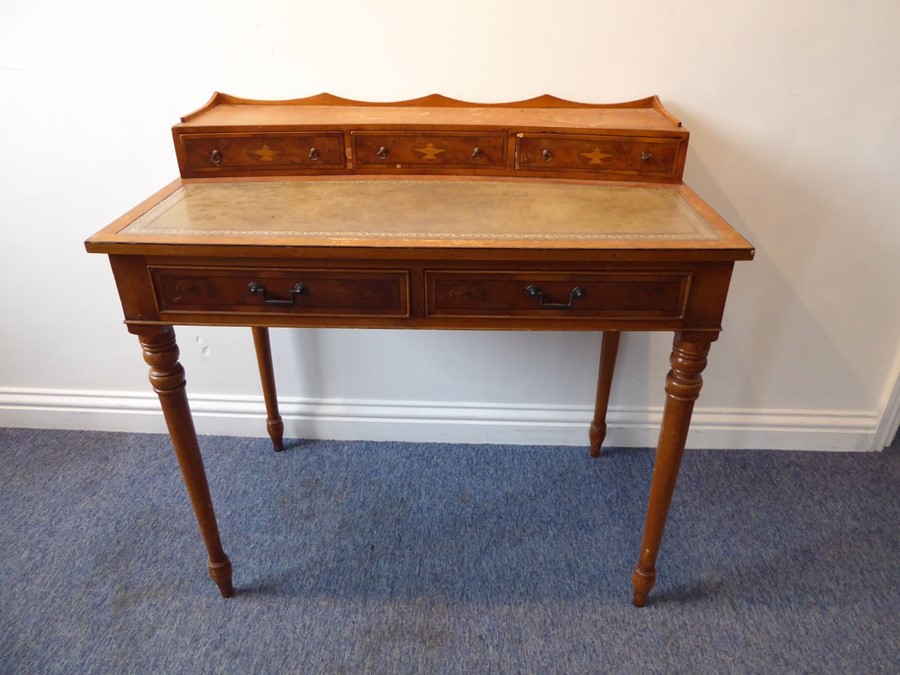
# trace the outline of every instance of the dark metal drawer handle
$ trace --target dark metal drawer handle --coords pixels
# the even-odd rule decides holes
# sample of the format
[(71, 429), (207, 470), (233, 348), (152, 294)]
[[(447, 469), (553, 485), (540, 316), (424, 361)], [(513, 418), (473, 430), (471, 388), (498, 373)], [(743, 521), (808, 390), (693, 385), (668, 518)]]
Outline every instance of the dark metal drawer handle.
[(577, 285), (571, 290), (568, 302), (566, 303), (546, 302), (543, 291), (535, 284), (531, 284), (526, 287), (525, 291), (528, 296), (540, 299), (539, 307), (547, 309), (569, 309), (573, 307), (573, 301), (578, 298), (584, 297), (586, 291)]
[(553, 155), (549, 148), (544, 148), (543, 150), (542, 148), (542, 158), (546, 161), (551, 161), (553, 157)]
[(294, 305), (297, 296), (306, 294), (308, 289), (303, 283), (296, 283), (290, 290), (291, 297), (289, 300), (273, 299), (266, 297), (267, 290), (258, 282), (254, 281), (249, 284), (249, 290), (252, 294), (256, 294), (262, 297), (264, 304), (268, 305), (283, 306), (289, 306)]
[(388, 149), (384, 146), (380, 146), (377, 150), (376, 155), (378, 158), (383, 160), (387, 158), (389, 153)]
[(308, 158), (312, 161), (317, 161), (319, 158), (319, 153), (316, 147), (311, 147), (308, 154)]
[(647, 162), (651, 159), (652, 155), (650, 151), (646, 150), (644, 150), (641, 155), (641, 159), (642, 161)]
[(485, 155), (480, 147), (474, 147), (472, 155), (472, 159), (476, 160), (480, 160)]
[(210, 155), (210, 160), (214, 165), (219, 166), (221, 165), (222, 155), (218, 149), (213, 149)]

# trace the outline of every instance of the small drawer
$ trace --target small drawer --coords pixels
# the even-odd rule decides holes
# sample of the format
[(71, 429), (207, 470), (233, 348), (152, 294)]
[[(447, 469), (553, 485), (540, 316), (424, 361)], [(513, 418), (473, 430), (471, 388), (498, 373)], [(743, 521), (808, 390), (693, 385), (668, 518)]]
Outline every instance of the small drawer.
[(370, 132), (352, 132), (352, 140), (355, 163), (362, 167), (378, 166), (401, 167), (504, 168), (506, 161), (506, 133), (488, 133)]
[(406, 317), (409, 313), (409, 272), (405, 270), (190, 268), (161, 266), (149, 268), (160, 312), (263, 313), (283, 313), (316, 316), (385, 316)]
[(670, 139), (599, 136), (580, 136), (540, 134), (520, 134), (517, 139), (516, 156), (516, 169), (522, 170), (620, 174), (640, 176), (671, 177), (676, 174), (678, 152), (681, 141)]
[(192, 171), (209, 172), (224, 172), (236, 170), (259, 170), (314, 169), (318, 167), (336, 168), (345, 166), (343, 154), (343, 137), (341, 133), (294, 133), (264, 134), (190, 134), (180, 136), (188, 169)]
[(515, 271), (505, 272), (428, 270), (426, 274), (426, 299), (428, 315), (436, 316), (555, 317), (562, 319), (575, 318), (627, 318), (633, 316), (644, 318), (679, 318), (683, 315), (689, 289), (690, 272), (544, 272)]

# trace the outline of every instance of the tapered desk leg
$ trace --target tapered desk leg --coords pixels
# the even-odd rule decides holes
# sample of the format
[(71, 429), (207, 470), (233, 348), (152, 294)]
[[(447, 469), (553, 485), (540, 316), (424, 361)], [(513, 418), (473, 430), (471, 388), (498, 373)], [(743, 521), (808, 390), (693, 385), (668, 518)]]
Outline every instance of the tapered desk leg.
[(264, 327), (253, 327), (252, 330), (258, 364), (267, 414), (267, 430), (276, 451), (283, 451), (283, 441), (284, 425), (279, 412), (277, 398), (270, 342), (268, 329)]
[(605, 331), (602, 336), (601, 353), (594, 414), (589, 433), (590, 445), (590, 456), (599, 457), (601, 444), (605, 438), (607, 429), (606, 420), (612, 382), (618, 351), (620, 336), (619, 331)]
[(702, 387), (702, 372), (706, 365), (711, 339), (707, 336), (689, 336), (685, 334), (676, 334), (670, 360), (671, 368), (666, 379), (666, 399), (652, 479), (644, 534), (639, 559), (632, 576), (634, 590), (633, 604), (639, 607), (644, 606), (649, 592), (656, 582), (656, 561), (684, 450), (694, 404)]
[(227, 598), (233, 595), (231, 563), (222, 546), (209, 489), (185, 388), (186, 384), (184, 370), (178, 360), (179, 354), (174, 331), (171, 326), (156, 326), (131, 329), (139, 335), (145, 361), (150, 367), (149, 380), (158, 395), (181, 472), (209, 555), (208, 566), (210, 576), (217, 585), (222, 596)]

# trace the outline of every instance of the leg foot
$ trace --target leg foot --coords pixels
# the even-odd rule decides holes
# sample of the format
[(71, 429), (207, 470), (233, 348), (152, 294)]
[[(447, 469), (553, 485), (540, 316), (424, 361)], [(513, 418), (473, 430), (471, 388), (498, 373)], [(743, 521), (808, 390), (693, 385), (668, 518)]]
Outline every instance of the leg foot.
[(232, 567), (230, 561), (226, 554), (223, 560), (216, 563), (209, 561), (208, 564), (209, 575), (216, 584), (223, 598), (229, 598), (233, 596), (234, 592), (232, 581)]
[(277, 419), (267, 419), (267, 432), (273, 444), (273, 449), (277, 452), (283, 451), (284, 447), (283, 443), (284, 425), (280, 417)]
[(596, 458), (600, 456), (602, 443), (605, 439), (607, 430), (607, 425), (604, 421), (603, 423), (592, 422), (589, 430), (590, 456)]
[(656, 574), (656, 570), (644, 571), (637, 567), (633, 571), (632, 577), (633, 587), (633, 605), (637, 607), (643, 607), (646, 603), (648, 594), (655, 584)]

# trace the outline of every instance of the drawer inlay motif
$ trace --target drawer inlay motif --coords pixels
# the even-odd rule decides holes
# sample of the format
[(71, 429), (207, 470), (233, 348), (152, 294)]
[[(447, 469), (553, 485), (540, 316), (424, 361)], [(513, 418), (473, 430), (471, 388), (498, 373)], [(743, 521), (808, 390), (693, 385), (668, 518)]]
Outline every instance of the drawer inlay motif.
[(423, 155), (422, 159), (427, 160), (433, 160), (437, 159), (438, 154), (446, 152), (446, 149), (435, 147), (430, 141), (425, 148), (415, 148), (414, 151)]
[(261, 148), (253, 152), (253, 154), (257, 155), (261, 161), (270, 162), (274, 160), (282, 152), (279, 150), (272, 150), (267, 144), (263, 144)]
[(595, 147), (591, 153), (582, 153), (582, 155), (590, 160), (588, 164), (600, 164), (603, 160), (613, 156), (612, 154), (602, 152), (599, 147)]

